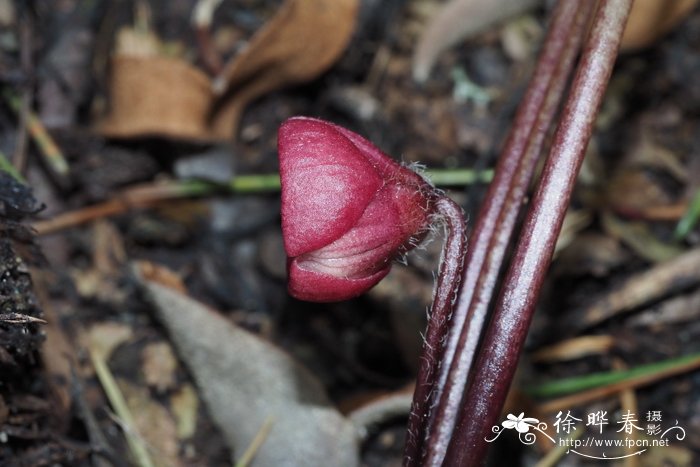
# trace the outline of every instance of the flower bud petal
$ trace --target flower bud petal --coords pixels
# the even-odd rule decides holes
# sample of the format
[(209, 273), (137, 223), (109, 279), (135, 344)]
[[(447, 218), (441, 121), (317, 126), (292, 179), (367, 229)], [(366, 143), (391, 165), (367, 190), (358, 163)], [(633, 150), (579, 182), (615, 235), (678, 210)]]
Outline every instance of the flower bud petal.
[(280, 174), (282, 182), (282, 223), (285, 245), (288, 255), (295, 256), (317, 249), (337, 239), (357, 222), (372, 198), (382, 185), (382, 180), (378, 173), (352, 142), (337, 130), (335, 126), (318, 120), (296, 117), (286, 121), (279, 129), (278, 143), (280, 162)]

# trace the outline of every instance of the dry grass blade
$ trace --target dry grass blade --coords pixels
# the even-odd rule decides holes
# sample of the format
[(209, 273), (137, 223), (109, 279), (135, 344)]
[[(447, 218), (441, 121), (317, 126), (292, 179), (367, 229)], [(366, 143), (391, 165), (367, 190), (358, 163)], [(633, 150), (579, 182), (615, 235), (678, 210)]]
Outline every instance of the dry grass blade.
[(667, 378), (689, 372), (700, 368), (700, 358), (695, 358), (685, 363), (650, 374), (642, 375), (602, 387), (595, 388), (571, 395), (551, 400), (537, 406), (539, 411), (546, 413), (552, 413), (561, 410), (567, 410), (597, 400), (614, 395), (624, 390), (645, 386), (662, 380)]
[(622, 313), (635, 309), (662, 297), (695, 285), (700, 281), (700, 249), (696, 248), (670, 261), (663, 263), (629, 278), (620, 286), (590, 306), (579, 312), (580, 319), (568, 320), (567, 326), (580, 330), (591, 327)]
[(591, 355), (604, 354), (610, 351), (615, 346), (615, 340), (613, 336), (605, 335), (599, 335), (595, 336), (585, 336), (569, 339), (541, 349), (533, 353), (532, 360), (538, 362), (546, 362), (571, 360)]
[(107, 365), (103, 355), (96, 349), (90, 347), (89, 352), (90, 358), (98, 378), (103, 387), (108, 398), (117, 415), (128, 429), (123, 430), (130, 449), (136, 462), (139, 467), (154, 467), (154, 464), (150, 457), (147, 447), (141, 437), (135, 431), (135, 423), (124, 397)]
[(235, 465), (235, 467), (247, 467), (252, 461), (258, 451), (268, 436), (273, 426), (273, 417), (268, 417), (263, 424), (259, 431), (254, 438), (239, 460)]

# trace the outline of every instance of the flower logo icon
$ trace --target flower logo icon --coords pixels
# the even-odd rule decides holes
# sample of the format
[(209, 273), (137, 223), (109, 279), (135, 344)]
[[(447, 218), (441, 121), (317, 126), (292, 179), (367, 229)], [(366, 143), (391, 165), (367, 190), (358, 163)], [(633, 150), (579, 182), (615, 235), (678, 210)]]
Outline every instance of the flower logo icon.
[(512, 414), (507, 414), (507, 420), (502, 421), (502, 426), (507, 429), (515, 429), (520, 433), (527, 433), (531, 427), (535, 427), (539, 422), (537, 418), (524, 417), (524, 412), (521, 412), (517, 417)]

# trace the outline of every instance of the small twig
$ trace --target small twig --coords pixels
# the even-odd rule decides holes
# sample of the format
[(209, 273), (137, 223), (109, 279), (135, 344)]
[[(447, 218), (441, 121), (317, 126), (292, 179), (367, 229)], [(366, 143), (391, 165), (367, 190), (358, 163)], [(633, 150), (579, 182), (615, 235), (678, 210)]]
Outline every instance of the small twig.
[[(623, 390), (627, 389), (643, 387), (674, 376), (690, 372), (700, 368), (700, 355), (696, 354), (669, 361), (651, 364), (624, 371), (630, 377), (608, 385), (598, 387), (548, 401), (538, 405), (538, 410), (545, 413), (550, 413), (562, 410), (568, 410), (575, 407), (616, 394)], [(620, 372), (615, 372), (620, 376)]]
[(673, 259), (631, 276), (617, 287), (591, 305), (575, 313), (577, 318), (568, 320), (567, 325), (567, 330), (573, 332), (591, 327), (620, 314), (640, 307), (660, 298), (694, 286), (700, 282), (700, 247), (689, 251)]
[[(36, 230), (38, 235), (44, 235), (92, 221), (101, 218), (121, 214), (134, 209), (149, 207), (164, 201), (190, 197), (211, 195), (216, 193), (227, 192), (240, 194), (276, 192), (280, 190), (279, 174), (263, 174), (261, 175), (243, 175), (235, 177), (228, 183), (223, 185), (218, 183), (194, 180), (151, 183), (129, 188), (116, 195), (111, 200), (58, 215), (50, 219), (33, 223), (32, 227)], [(423, 173), (437, 186), (463, 186), (473, 183), (490, 181), (493, 172), (489, 170), (479, 172), (465, 169), (456, 171), (448, 170), (432, 170)]]

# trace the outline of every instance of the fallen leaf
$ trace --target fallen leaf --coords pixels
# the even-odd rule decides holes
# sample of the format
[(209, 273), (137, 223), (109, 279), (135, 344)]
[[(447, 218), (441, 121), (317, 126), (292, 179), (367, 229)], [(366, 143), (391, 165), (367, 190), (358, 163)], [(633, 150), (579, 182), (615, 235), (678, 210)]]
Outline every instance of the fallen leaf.
[(187, 296), (143, 277), (137, 264), (134, 269), (137, 280), (153, 304), (156, 315), (168, 331), (182, 360), (188, 367), (211, 414), (235, 453), (240, 456), (251, 444), (268, 417), (272, 417), (272, 430), (252, 462), (252, 466), (355, 466), (359, 464), (357, 440), (352, 424), (332, 407), (319, 381), (310, 373), (278, 348), (237, 327), (219, 314)]
[(621, 44), (621, 50), (631, 51), (640, 49), (649, 46), (683, 20), (692, 10), (698, 0), (667, 0), (663, 1), (653, 0), (635, 0), (631, 10)]
[(355, 28), (359, 0), (287, 0), (269, 22), (254, 35), (247, 47), (227, 65), (213, 82), (205, 73), (181, 58), (167, 55), (167, 49), (153, 33), (129, 28), (120, 31), (112, 64), (109, 90), (111, 111), (97, 129), (106, 137), (125, 138), (152, 136), (204, 142), (232, 139), (236, 134), (241, 114), (249, 103), (260, 96), (286, 86), (305, 82), (315, 78), (328, 69), (340, 56), (348, 44)]
[(213, 138), (206, 124), (212, 101), (210, 81), (205, 74), (182, 59), (160, 56), (147, 56), (120, 54), (113, 57), (109, 88), (110, 102), (110, 112), (97, 130), (106, 137), (123, 138), (154, 136), (199, 141), (209, 141)]
[(137, 431), (142, 436), (148, 447), (155, 466), (160, 467), (177, 467), (182, 465), (179, 456), (179, 443), (175, 420), (165, 407), (151, 398), (147, 388), (134, 385), (123, 379), (119, 379), (118, 384), (123, 394), (134, 421)]
[(172, 349), (167, 342), (156, 342), (146, 345), (142, 352), (142, 368), (145, 380), (148, 385), (155, 388), (157, 392), (162, 393), (167, 391), (175, 386), (175, 371), (177, 368), (177, 361)]
[(108, 360), (113, 351), (119, 346), (129, 340), (133, 337), (133, 329), (129, 326), (124, 324), (113, 322), (106, 322), (93, 325), (87, 330), (84, 342), (88, 348), (99, 354), (99, 356), (105, 360)]
[(100, 220), (92, 226), (92, 267), (85, 269), (72, 269), (71, 274), (79, 294), (86, 298), (95, 298), (109, 303), (122, 304), (126, 299), (126, 293), (118, 283), (123, 271), (123, 265), (126, 260), (126, 253), (122, 236), (113, 224), (106, 220)]
[(171, 407), (177, 423), (177, 435), (179, 439), (183, 440), (191, 438), (195, 433), (197, 422), (197, 417), (199, 406), (199, 400), (197, 396), (195, 388), (189, 384), (184, 384), (178, 392), (174, 393), (171, 397)]
[(146, 280), (157, 283), (186, 295), (186, 288), (181, 277), (169, 269), (147, 261), (141, 261), (139, 264), (139, 272)]
[(476, 34), (501, 21), (526, 11), (539, 4), (541, 0), (522, 0), (518, 1), (506, 0), (453, 0), (448, 3), (431, 19), (416, 48), (413, 57), (413, 78), (418, 82), (425, 82), (429, 76), (430, 72), (440, 53), (454, 44)]
[(345, 49), (354, 30), (359, 4), (359, 0), (287, 0), (279, 9), (276, 15), (259, 31), (252, 38), (248, 46), (227, 65), (213, 83), (215, 92), (224, 97), (214, 111), (212, 128), (215, 135), (226, 139), (235, 134), (242, 112), (251, 101), (265, 94), (283, 87), (308, 81), (317, 77), (331, 66)]

